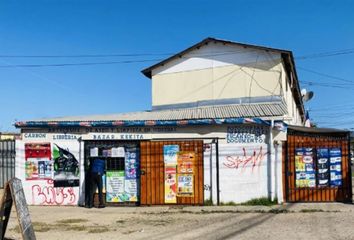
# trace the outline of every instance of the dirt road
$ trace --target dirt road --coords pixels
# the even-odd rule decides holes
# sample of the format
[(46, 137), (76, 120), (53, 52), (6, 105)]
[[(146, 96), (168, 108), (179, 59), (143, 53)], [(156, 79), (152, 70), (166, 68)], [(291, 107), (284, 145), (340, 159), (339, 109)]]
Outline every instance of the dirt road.
[[(30, 206), (31, 217), (36, 231), (37, 239), (44, 239), (48, 240), (55, 239), (89, 239), (184, 239), (254, 239), (258, 238), (269, 239), (354, 239), (354, 205), (331, 203), (333, 204), (299, 204), (283, 206), (278, 206), (270, 208), (261, 206), (257, 207), (231, 206), (219, 207), (188, 207), (180, 208), (158, 207), (122, 207), (99, 209), (89, 209), (77, 207), (48, 207)], [(6, 236), (11, 239), (20, 239), (17, 224), (16, 213), (13, 211)]]

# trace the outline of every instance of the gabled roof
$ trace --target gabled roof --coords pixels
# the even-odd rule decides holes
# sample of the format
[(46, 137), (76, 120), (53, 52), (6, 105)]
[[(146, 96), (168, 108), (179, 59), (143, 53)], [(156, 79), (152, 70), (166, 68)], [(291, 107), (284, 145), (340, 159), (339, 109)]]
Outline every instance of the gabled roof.
[[(169, 62), (182, 57), (183, 55), (201, 47), (204, 45), (208, 45), (211, 42), (218, 42), (226, 45), (230, 45), (241, 46), (247, 48), (252, 48), (267, 51), (280, 53), (284, 63), (286, 71), (289, 72), (289, 71), (294, 73), (294, 78), (295, 82), (294, 87), (292, 90), (296, 104), (300, 110), (300, 114), (305, 121), (305, 113), (304, 106), (302, 100), (301, 93), (293, 56), (292, 51), (282, 49), (272, 48), (267, 47), (248, 44), (225, 40), (208, 37), (200, 42), (180, 52), (179, 52), (172, 56), (149, 67), (141, 71), (147, 78), (152, 78), (152, 71), (157, 68), (164, 65)], [(291, 78), (289, 75), (288, 77), (290, 80)]]
[(175, 59), (177, 59), (190, 52), (203, 46), (204, 45), (208, 45), (208, 43), (213, 42), (217, 42), (225, 44), (232, 45), (241, 46), (247, 48), (251, 48), (268, 51), (282, 53), (288, 54), (292, 54), (292, 52), (288, 50), (279, 49), (260, 46), (242, 43), (235, 42), (226, 40), (224, 40), (208, 37), (200, 42), (178, 53), (149, 67), (141, 71), (146, 77), (150, 78), (152, 77), (151, 72), (158, 67), (162, 66), (171, 61)]

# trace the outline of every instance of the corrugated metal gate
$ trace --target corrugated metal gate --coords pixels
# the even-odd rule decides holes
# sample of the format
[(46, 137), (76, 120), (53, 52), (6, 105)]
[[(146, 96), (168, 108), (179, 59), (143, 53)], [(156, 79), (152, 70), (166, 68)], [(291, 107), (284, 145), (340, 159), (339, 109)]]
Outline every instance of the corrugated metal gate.
[(15, 176), (15, 141), (13, 140), (0, 140), (0, 174), (1, 172), (0, 179), (0, 188), (4, 188), (5, 184), (7, 181)]
[[(289, 129), (288, 134), (287, 142), (283, 147), (283, 180), (285, 189), (284, 196), (287, 202), (332, 202), (336, 201), (343, 202), (351, 202), (352, 194), (350, 160), (349, 141), (349, 133), (343, 131), (339, 132), (319, 132), (322, 130), (317, 130), (313, 132), (302, 132), (296, 131)], [(319, 181), (319, 173), (320, 175), (318, 159), (319, 159), (318, 153), (319, 149), (340, 149), (341, 153), (341, 186), (334, 186), (330, 184), (326, 186), (320, 186)], [(297, 149), (301, 149), (302, 148), (312, 149), (314, 151), (313, 158), (315, 173), (316, 185), (309, 187), (296, 187), (296, 162), (295, 157)], [(330, 165), (328, 165), (328, 175), (326, 175), (329, 182), (332, 178), (330, 174)], [(329, 157), (327, 161), (332, 161)]]
[(164, 183), (165, 183), (164, 176), (164, 164), (163, 145), (179, 145), (180, 151), (192, 151), (196, 153), (195, 161), (196, 161), (194, 184), (194, 197), (177, 197), (177, 204), (188, 205), (202, 205), (204, 201), (203, 164), (203, 141), (150, 141), (141, 141), (141, 148), (141, 205), (164, 205), (164, 190), (165, 192)]

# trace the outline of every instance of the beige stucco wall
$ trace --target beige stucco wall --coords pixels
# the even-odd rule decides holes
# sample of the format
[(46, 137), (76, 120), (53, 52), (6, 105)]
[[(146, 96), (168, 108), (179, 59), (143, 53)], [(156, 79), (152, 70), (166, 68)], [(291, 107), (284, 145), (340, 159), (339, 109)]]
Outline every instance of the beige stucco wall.
[(208, 100), (249, 97), (256, 97), (276, 95), (280, 95), (281, 83), (280, 61), (276, 62), (269, 62), (257, 63), (263, 67), (254, 66), (247, 66), (237, 65), (225, 66), (172, 73), (158, 74), (152, 77), (152, 102), (153, 106), (171, 104), (175, 104)]
[(189, 103), (194, 103), (200, 101), (231, 99), (254, 97), (284, 96), (283, 97), (287, 105), (288, 114), (282, 119), (287, 123), (295, 125), (302, 125), (302, 120), (294, 99), (281, 56), (278, 52), (274, 52), (234, 45), (226, 45), (214, 42), (191, 51), (152, 70), (152, 103), (153, 107), (165, 105)]
[(282, 71), (284, 74), (282, 74), (282, 86), (283, 86), (282, 90), (282, 94), (287, 105), (288, 115), (284, 116), (286, 124), (287, 123), (293, 125), (303, 125), (299, 110), (296, 105), (294, 98), (294, 96), (291, 90), (290, 82), (286, 74), (285, 74), (285, 70), (283, 64), (281, 66)]

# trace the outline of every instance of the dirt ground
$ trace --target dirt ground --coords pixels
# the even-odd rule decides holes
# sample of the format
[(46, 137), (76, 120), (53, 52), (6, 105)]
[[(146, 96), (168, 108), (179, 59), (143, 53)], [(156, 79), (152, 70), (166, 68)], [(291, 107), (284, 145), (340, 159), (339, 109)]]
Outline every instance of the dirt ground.
[[(28, 206), (37, 239), (50, 240), (83, 239), (87, 240), (108, 239), (206, 239), (248, 239), (275, 239), (341, 239), (354, 240), (354, 205), (337, 203), (310, 203), (302, 204), (298, 203), (271, 207), (259, 206), (230, 206), (188, 207), (113, 207), (101, 209), (88, 209), (80, 207), (48, 206)], [(19, 230), (17, 216), (13, 206), (5, 238), (10, 239), (22, 239)], [(0, 197), (2, 197), (2, 189), (0, 189)]]
[[(348, 204), (332, 203), (328, 204), (297, 204), (271, 207), (257, 206), (190, 207), (113, 207), (102, 209), (89, 209), (78, 207), (72, 207), (30, 206), (29, 208), (37, 239), (44, 239), (48, 240), (57, 239), (88, 239), (184, 239), (253, 239), (257, 238), (270, 239), (354, 239), (354, 205)], [(12, 212), (6, 234), (7, 239), (21, 239), (18, 229), (16, 212)]]

